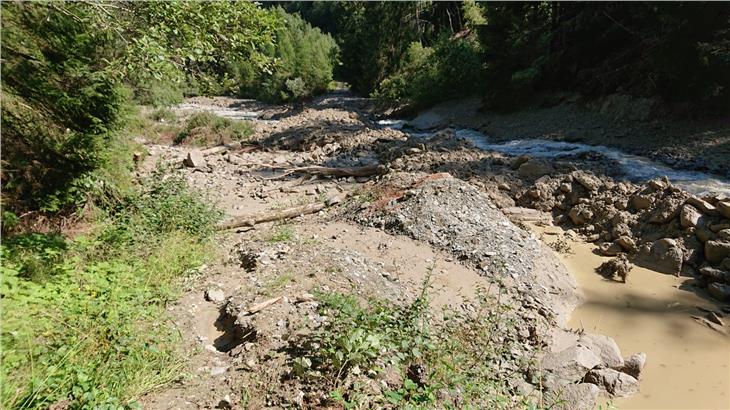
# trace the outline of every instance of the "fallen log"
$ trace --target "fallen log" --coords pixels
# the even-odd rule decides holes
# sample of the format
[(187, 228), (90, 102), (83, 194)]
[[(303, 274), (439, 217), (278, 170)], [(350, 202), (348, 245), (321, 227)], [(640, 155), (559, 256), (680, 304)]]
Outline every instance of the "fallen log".
[(253, 226), (257, 224), (293, 218), (303, 215), (316, 213), (325, 208), (336, 204), (345, 199), (348, 193), (342, 193), (328, 198), (323, 202), (319, 202), (281, 210), (264, 212), (236, 217), (229, 221), (221, 223), (217, 227), (218, 230), (222, 230), (236, 228), (246, 226)]
[(320, 176), (349, 177), (359, 177), (377, 175), (381, 175), (387, 173), (387, 168), (382, 165), (368, 165), (370, 166), (352, 167), (336, 167), (314, 166), (309, 166), (290, 169), (283, 174), (269, 179), (272, 180), (284, 178), (292, 174), (303, 173)]
[(222, 153), (228, 151), (229, 148), (223, 145), (219, 145), (213, 147), (202, 150), (201, 152), (203, 156), (208, 156)]

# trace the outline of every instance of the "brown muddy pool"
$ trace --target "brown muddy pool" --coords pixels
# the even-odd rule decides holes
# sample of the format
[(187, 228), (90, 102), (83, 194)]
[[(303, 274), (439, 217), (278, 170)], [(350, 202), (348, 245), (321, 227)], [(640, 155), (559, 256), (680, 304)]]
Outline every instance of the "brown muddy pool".
[[(695, 321), (692, 317), (705, 314), (697, 306), (719, 311), (720, 305), (689, 290), (680, 289), (680, 285), (687, 280), (637, 267), (632, 268), (626, 284), (606, 279), (596, 273), (594, 269), (607, 259), (592, 253), (592, 245), (573, 241), (571, 247), (574, 253), (558, 255), (574, 276), (584, 296), (584, 303), (574, 311), (569, 324), (570, 328), (605, 334), (614, 338), (625, 356), (637, 352), (647, 352), (647, 363), (641, 378), (641, 391), (633, 397), (613, 400), (613, 406), (619, 409), (730, 409), (730, 338)], [(725, 330), (729, 329), (730, 316), (725, 315)], [(555, 240), (546, 235), (546, 242)]]

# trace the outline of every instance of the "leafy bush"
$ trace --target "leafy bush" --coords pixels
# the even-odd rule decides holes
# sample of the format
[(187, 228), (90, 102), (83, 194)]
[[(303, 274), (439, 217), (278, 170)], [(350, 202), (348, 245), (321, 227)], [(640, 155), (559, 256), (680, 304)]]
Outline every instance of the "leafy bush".
[(276, 32), (275, 46), (268, 49), (267, 54), (276, 62), (267, 70), (256, 70), (248, 62), (242, 61), (238, 67), (238, 71), (242, 84), (240, 93), (270, 101), (281, 101), (298, 100), (326, 90), (333, 78), (333, 72), (337, 59), (338, 47), (333, 38), (310, 25), (297, 15), (286, 13), (281, 7), (276, 7), (270, 12), (283, 23)]
[(127, 199), (127, 205), (104, 220), (101, 229), (96, 229), (89, 235), (67, 240), (55, 235), (36, 234), (10, 237), (0, 246), (3, 282), (0, 286), (0, 305), (2, 309), (1, 340), (0, 406), (4, 408), (46, 408), (55, 403), (67, 402), (73, 408), (127, 408), (135, 406), (133, 399), (178, 377), (182, 365), (177, 352), (178, 336), (165, 321), (165, 304), (176, 296), (180, 278), (204, 261), (207, 247), (206, 239), (219, 214), (184, 187), (179, 179), (156, 181), (138, 195)]
[(412, 43), (406, 52), (397, 71), (381, 82), (373, 95), (382, 105), (409, 105), (415, 107), (420, 107), (452, 98), (479, 94), (482, 86), (485, 69), (482, 63), (481, 47), (473, 37), (454, 39), (442, 35), (433, 47), (424, 47), (419, 43)]
[(184, 143), (194, 145), (200, 145), (204, 146), (217, 145), (234, 141), (243, 141), (254, 132), (249, 122), (242, 120), (236, 120), (222, 117), (210, 112), (199, 112), (192, 115), (188, 118), (184, 129), (180, 132), (175, 140), (176, 143)]

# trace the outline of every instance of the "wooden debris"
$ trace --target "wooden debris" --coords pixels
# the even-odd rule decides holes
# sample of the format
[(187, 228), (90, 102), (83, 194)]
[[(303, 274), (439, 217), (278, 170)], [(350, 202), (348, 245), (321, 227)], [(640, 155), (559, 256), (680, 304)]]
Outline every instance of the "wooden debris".
[(315, 213), (325, 208), (341, 202), (350, 194), (345, 192), (329, 197), (323, 202), (319, 202), (281, 210), (263, 212), (250, 215), (240, 216), (226, 222), (221, 223), (217, 227), (218, 230), (222, 230), (247, 226), (253, 226), (257, 224), (293, 218), (303, 215)]
[(252, 306), (246, 311), (246, 315), (251, 315), (256, 313), (282, 300), (282, 296), (278, 296), (278, 297), (273, 298)]
[(704, 317), (694, 316), (692, 316), (693, 319), (699, 323), (704, 325), (722, 334), (727, 335), (727, 331), (721, 326), (717, 324), (712, 322)]
[(282, 179), (292, 174), (303, 173), (320, 176), (349, 177), (360, 177), (376, 175), (381, 175), (387, 173), (387, 168), (382, 165), (368, 165), (370, 166), (354, 167), (335, 167), (313, 166), (309, 166), (290, 169), (283, 174), (269, 179), (270, 180)]

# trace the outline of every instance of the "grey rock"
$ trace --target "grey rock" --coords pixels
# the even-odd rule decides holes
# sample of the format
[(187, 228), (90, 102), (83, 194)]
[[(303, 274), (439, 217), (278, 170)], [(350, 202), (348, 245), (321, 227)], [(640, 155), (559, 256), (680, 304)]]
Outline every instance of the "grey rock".
[(584, 381), (590, 383), (597, 385), (600, 389), (615, 397), (626, 397), (637, 393), (639, 389), (639, 384), (637, 379), (630, 375), (610, 368), (594, 369), (586, 375)]
[(723, 261), (726, 257), (730, 257), (730, 241), (725, 241), (709, 240), (705, 242), (705, 248), (704, 246), (706, 260), (712, 263), (719, 263)]
[(565, 385), (554, 391), (549, 392), (546, 398), (546, 402), (552, 402), (556, 403), (553, 408), (557, 410), (592, 410), (595, 408), (598, 396), (601, 393), (599, 387), (594, 384), (586, 383)]
[(654, 211), (649, 219), (649, 222), (655, 224), (663, 224), (667, 223), (676, 217), (680, 210), (682, 202), (680, 198), (671, 197), (665, 199), (660, 202)]
[(575, 171), (570, 174), (574, 179), (576, 181), (590, 191), (596, 191), (603, 185), (600, 179), (590, 174), (583, 171)]
[(707, 288), (708, 293), (714, 298), (720, 301), (725, 302), (730, 302), (730, 285), (718, 283), (710, 283)]
[(726, 241), (730, 241), (730, 229), (722, 229), (717, 232), (717, 239), (719, 240)]
[(523, 164), (519, 167), (517, 172), (519, 177), (525, 178), (529, 178), (534, 179), (554, 172), (554, 169), (552, 165), (544, 161), (536, 160), (532, 159), (527, 162)]
[(603, 365), (609, 367), (615, 368), (624, 366), (624, 361), (619, 348), (615, 341), (611, 338), (605, 335), (589, 334), (583, 334), (580, 338), (578, 343), (589, 348), (599, 356)]
[(648, 252), (642, 253), (639, 261), (644, 265), (659, 272), (678, 275), (681, 271), (683, 260), (683, 251), (674, 239), (664, 238), (653, 242)]
[(210, 373), (211, 376), (218, 376), (223, 374), (229, 369), (226, 367), (217, 366), (211, 368)]
[(413, 120), (409, 121), (409, 125), (417, 129), (421, 130), (425, 130), (435, 128), (439, 126), (443, 123), (444, 119), (439, 115), (431, 111), (427, 111), (420, 114), (415, 118)]
[(576, 206), (569, 211), (568, 216), (574, 224), (579, 226), (584, 224), (590, 220), (593, 216), (593, 212), (588, 209), (580, 206)]
[(636, 250), (636, 245), (634, 241), (631, 237), (627, 236), (620, 236), (616, 241), (617, 244), (623, 249), (628, 252), (635, 252)]
[(610, 243), (606, 242), (606, 243), (601, 244), (599, 248), (602, 255), (607, 256), (615, 256), (623, 251), (623, 249), (618, 243), (614, 242), (615, 243)]
[(727, 270), (725, 271), (730, 271), (730, 257), (726, 257), (720, 264), (720, 269)]
[(715, 206), (718, 212), (724, 217), (728, 219), (730, 219), (730, 201), (719, 201), (715, 203)]
[(704, 243), (710, 240), (715, 239), (716, 235), (710, 230), (707, 227), (703, 226), (698, 226), (695, 230), (695, 236), (703, 243)]
[(531, 159), (529, 156), (523, 155), (512, 160), (511, 164), (510, 165), (511, 169), (516, 170), (523, 164), (527, 162)]
[(635, 195), (630, 198), (630, 203), (635, 209), (639, 210), (648, 209), (652, 202), (651, 198), (646, 196), (640, 195)]
[(726, 283), (730, 284), (730, 272), (727, 272), (720, 269), (714, 268), (710, 266), (707, 266), (699, 269), (700, 278), (704, 281), (708, 283), (712, 283), (717, 282), (722, 283)]
[(694, 227), (698, 225), (702, 217), (702, 215), (697, 209), (690, 205), (684, 205), (680, 212), (680, 223), (683, 228), (687, 228)]
[(698, 209), (703, 213), (707, 215), (714, 215), (717, 211), (715, 207), (706, 201), (703, 200), (694, 196), (690, 196), (686, 202), (694, 207)]
[(219, 289), (215, 288), (212, 288), (205, 291), (205, 299), (212, 302), (216, 303), (220, 303), (224, 301), (225, 299), (225, 295), (223, 291)]
[(205, 168), (207, 165), (203, 155), (202, 151), (195, 149), (197, 150), (192, 150), (188, 153), (186, 158), (184, 161), (184, 165), (191, 168)]
[(628, 357), (624, 360), (624, 364), (619, 370), (637, 379), (639, 379), (642, 371), (645, 365), (647, 357), (646, 353), (641, 352), (632, 355)]
[(544, 356), (543, 363), (543, 369), (554, 373), (560, 379), (566, 382), (575, 382), (581, 380), (587, 372), (602, 363), (601, 359), (590, 347), (579, 345), (574, 345), (557, 352), (551, 352)]

